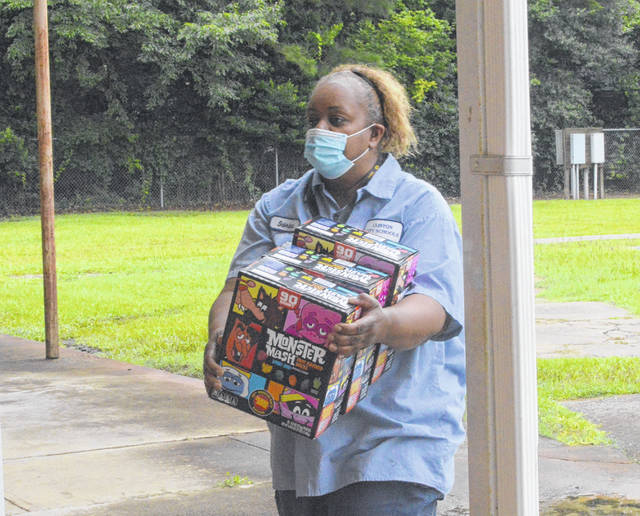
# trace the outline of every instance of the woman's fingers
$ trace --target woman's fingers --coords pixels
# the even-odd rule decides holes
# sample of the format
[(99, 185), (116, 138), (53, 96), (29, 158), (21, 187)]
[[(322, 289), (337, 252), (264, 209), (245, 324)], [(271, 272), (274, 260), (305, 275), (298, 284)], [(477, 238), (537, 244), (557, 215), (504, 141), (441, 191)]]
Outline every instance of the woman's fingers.
[(365, 313), (376, 308), (380, 307), (379, 302), (375, 298), (370, 295), (363, 293), (359, 293), (357, 297), (349, 298), (348, 302), (351, 304), (359, 305)]
[(334, 331), (329, 338), (329, 350), (345, 355), (352, 354), (361, 348), (373, 342), (369, 342), (374, 338), (375, 334), (372, 330), (372, 321), (359, 320), (350, 324), (342, 323), (334, 327)]
[(370, 295), (362, 293), (356, 297), (348, 299), (350, 303), (359, 305), (362, 310), (362, 315), (359, 319), (352, 323), (340, 323), (334, 326), (328, 340), (328, 346), (330, 350), (343, 355), (349, 355), (368, 345), (375, 344), (383, 333), (384, 327), (386, 321), (384, 312), (378, 301)]
[(222, 344), (222, 332), (217, 330), (214, 336), (216, 344), (210, 341), (207, 344), (204, 351), (203, 362), (203, 372), (205, 388), (208, 395), (210, 398), (213, 391), (222, 389), (222, 384), (220, 378), (224, 372), (223, 368), (215, 361), (215, 347)]

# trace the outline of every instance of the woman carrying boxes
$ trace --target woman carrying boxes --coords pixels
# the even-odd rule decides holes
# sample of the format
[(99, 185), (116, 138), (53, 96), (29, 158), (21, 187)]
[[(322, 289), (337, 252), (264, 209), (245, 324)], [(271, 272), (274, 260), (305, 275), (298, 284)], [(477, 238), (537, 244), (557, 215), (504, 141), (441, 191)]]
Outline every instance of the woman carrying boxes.
[[(418, 250), (414, 279), (389, 306), (382, 306), (374, 296), (361, 292), (349, 300), (360, 309), (357, 317), (334, 323), (322, 344), (323, 349), (346, 359), (379, 342), (395, 353), (392, 367), (367, 389), (369, 394), (314, 440), (271, 423), (271, 461), (276, 501), (280, 515), (435, 514), (437, 501), (449, 491), (453, 483), (454, 453), (464, 437), (463, 418), (465, 393), (462, 262), (460, 237), (449, 207), (434, 186), (403, 172), (396, 158), (409, 153), (416, 142), (409, 120), (410, 105), (403, 87), (388, 72), (361, 65), (342, 65), (321, 79), (313, 91), (306, 110), (310, 128), (306, 135), (305, 156), (314, 167), (297, 180), (289, 180), (262, 196), (250, 214), (229, 271), (227, 282), (210, 310), (209, 340), (204, 353), (205, 387), (214, 400), (229, 377), (239, 376), (220, 364), (223, 334), (231, 311), (239, 306), (234, 297), (238, 277), (243, 270), (274, 248), (293, 242), (293, 232), (309, 219), (325, 219), (343, 227), (358, 228), (383, 240)], [(271, 402), (267, 390), (261, 390), (258, 407), (270, 413), (290, 414), (305, 423), (319, 406), (298, 384), (284, 386), (280, 401)], [(319, 240), (312, 240), (313, 250), (347, 262), (356, 252), (349, 244), (330, 249)], [(359, 265), (376, 270), (380, 265), (371, 255)], [(292, 345), (289, 335), (271, 337)], [(258, 316), (245, 325), (261, 325), (260, 312)]]

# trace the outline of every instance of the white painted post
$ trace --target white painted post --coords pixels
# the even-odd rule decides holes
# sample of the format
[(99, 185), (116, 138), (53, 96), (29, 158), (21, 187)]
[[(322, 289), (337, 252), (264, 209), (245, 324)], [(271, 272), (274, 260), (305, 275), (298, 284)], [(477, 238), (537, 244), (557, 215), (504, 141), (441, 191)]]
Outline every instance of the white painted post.
[(472, 515), (538, 515), (538, 441), (533, 267), (532, 197), (527, 24), (527, 0), (456, 0), (458, 51), (462, 214), (465, 276), (468, 400), (467, 410), (469, 453), (470, 507)]
[(595, 201), (598, 197), (598, 164), (594, 162), (593, 167), (593, 192), (594, 190), (593, 197)]
[(4, 494), (3, 473), (3, 464), (2, 441), (2, 428), (0, 424), (0, 516), (5, 516), (5, 501)]
[(587, 167), (583, 171), (583, 196), (585, 200), (589, 200), (589, 171)]

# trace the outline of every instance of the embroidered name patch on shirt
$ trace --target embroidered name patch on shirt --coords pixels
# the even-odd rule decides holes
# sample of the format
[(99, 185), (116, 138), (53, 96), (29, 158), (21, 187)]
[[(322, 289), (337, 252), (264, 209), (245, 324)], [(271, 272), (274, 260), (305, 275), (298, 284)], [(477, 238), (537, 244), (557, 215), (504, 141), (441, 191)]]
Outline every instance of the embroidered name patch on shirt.
[(397, 242), (399, 242), (403, 231), (403, 224), (400, 222), (382, 219), (370, 219), (367, 223), (364, 229), (366, 231), (387, 239)]
[(284, 217), (275, 216), (270, 219), (270, 228), (280, 231), (293, 232), (294, 230), (300, 223), (298, 219), (282, 218)]

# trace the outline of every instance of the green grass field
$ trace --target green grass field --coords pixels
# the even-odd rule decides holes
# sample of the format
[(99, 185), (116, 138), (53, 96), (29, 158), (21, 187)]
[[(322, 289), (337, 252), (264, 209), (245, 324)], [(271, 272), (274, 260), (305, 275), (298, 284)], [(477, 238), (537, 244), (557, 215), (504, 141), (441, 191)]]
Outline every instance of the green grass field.
[[(206, 337), (206, 322), (209, 307), (224, 282), (228, 266), (240, 236), (248, 211), (216, 213), (187, 212), (181, 213), (59, 215), (56, 220), (56, 235), (60, 340), (102, 350), (106, 356), (122, 360), (197, 376), (201, 368), (201, 353)], [(41, 276), (40, 231), (38, 218), (0, 222), (0, 332), (43, 341), (43, 290)]]
[[(201, 376), (201, 354), (206, 338), (208, 309), (224, 281), (229, 263), (241, 234), (248, 211), (214, 213), (191, 212), (60, 215), (56, 219), (56, 235), (60, 337), (64, 344), (100, 350), (104, 356), (193, 376)], [(535, 246), (535, 268), (539, 295), (558, 301), (588, 300), (610, 302), (640, 315), (640, 240), (607, 240)], [(0, 221), (0, 332), (36, 340), (44, 340), (40, 223), (38, 217)], [(538, 238), (603, 234), (640, 233), (640, 198), (591, 201), (534, 201), (534, 236)], [(557, 400), (593, 395), (583, 372), (587, 363), (578, 359), (554, 360), (539, 360), (541, 433), (574, 443), (599, 442), (606, 438), (582, 418), (562, 408)], [(627, 369), (614, 367), (606, 377), (615, 394), (640, 391), (640, 381), (629, 384), (615, 378)], [(569, 382), (585, 388), (564, 392), (560, 387)], [(627, 359), (637, 372), (640, 359)], [(459, 222), (460, 206), (454, 205), (451, 209)]]

